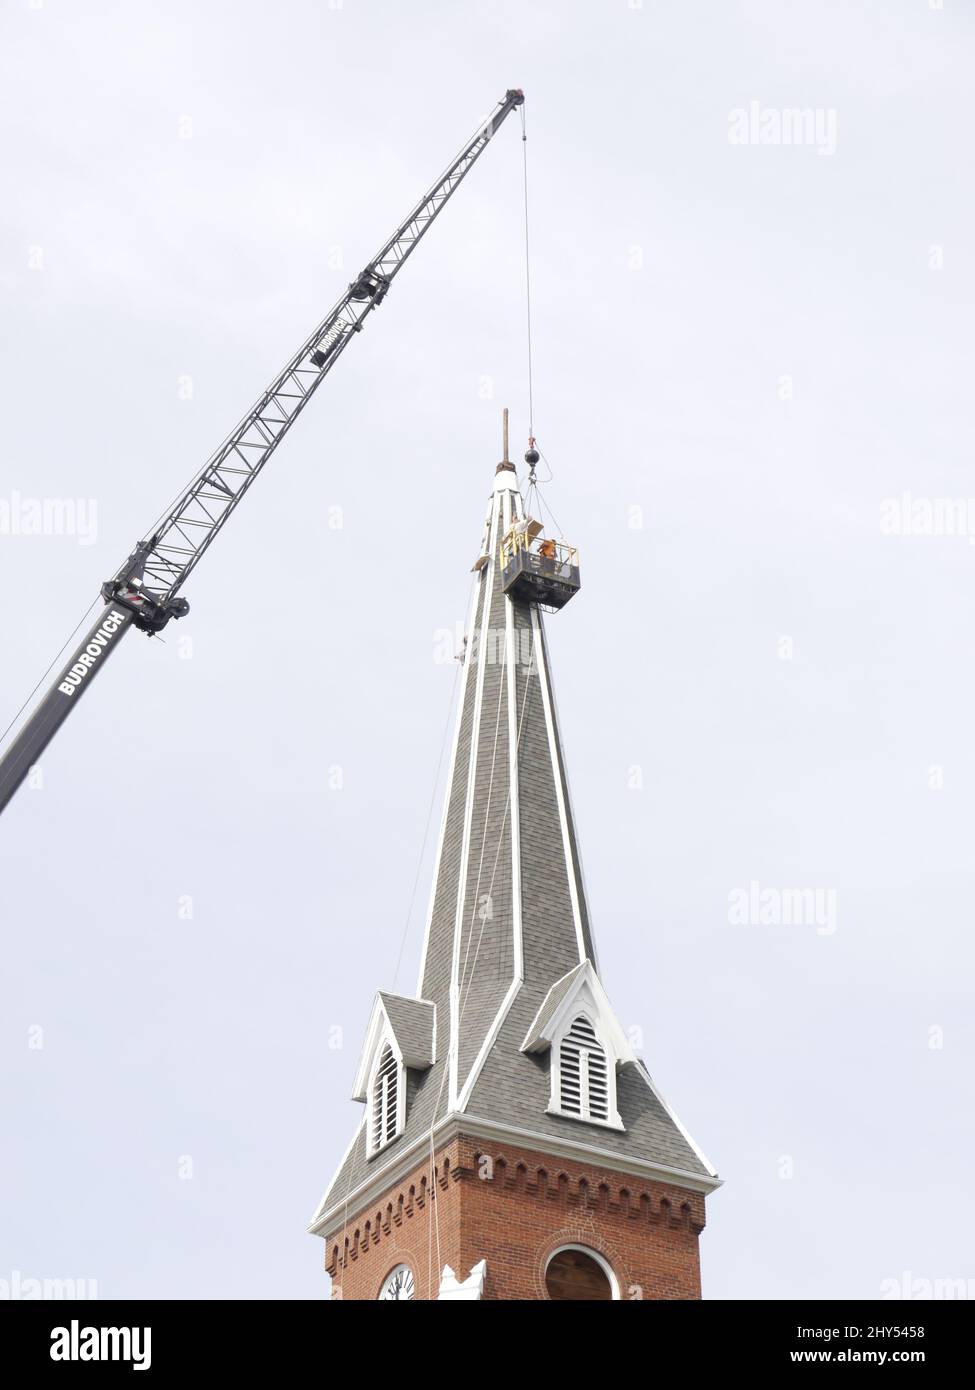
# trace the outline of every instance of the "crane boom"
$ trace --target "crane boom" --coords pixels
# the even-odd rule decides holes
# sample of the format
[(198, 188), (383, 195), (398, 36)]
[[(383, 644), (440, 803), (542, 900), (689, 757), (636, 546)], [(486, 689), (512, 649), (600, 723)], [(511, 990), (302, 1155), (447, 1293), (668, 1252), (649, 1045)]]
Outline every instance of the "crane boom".
[(511, 89), (367, 265), (184, 491), (101, 590), (106, 605), (0, 762), (0, 807), (2, 811), (104, 662), (131, 626), (153, 634), (190, 611), (180, 589), (302, 411), (373, 310), (381, 304), (394, 279), (508, 115), (525, 101), (521, 90)]

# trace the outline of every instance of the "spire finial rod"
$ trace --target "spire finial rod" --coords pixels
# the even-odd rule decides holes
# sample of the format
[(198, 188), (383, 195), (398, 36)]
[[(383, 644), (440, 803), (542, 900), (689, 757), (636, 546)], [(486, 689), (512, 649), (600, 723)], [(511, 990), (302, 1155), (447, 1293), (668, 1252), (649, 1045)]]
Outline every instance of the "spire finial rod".
[(509, 460), (509, 409), (504, 407), (502, 417), (503, 459), (496, 465), (495, 475), (501, 474), (506, 476), (516, 474), (515, 465)]

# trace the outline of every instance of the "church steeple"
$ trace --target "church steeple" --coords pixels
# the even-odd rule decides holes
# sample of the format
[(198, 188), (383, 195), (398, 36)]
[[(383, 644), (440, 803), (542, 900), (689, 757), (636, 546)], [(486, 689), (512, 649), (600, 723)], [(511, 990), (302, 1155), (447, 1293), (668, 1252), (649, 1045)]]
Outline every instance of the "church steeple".
[[(376, 999), (355, 1087), (368, 1112), (311, 1226), (329, 1242), (326, 1263), (344, 1297), (379, 1297), (358, 1275), (368, 1262), (371, 1276), (387, 1272), (360, 1252), (381, 1244), (385, 1209), (418, 1231), (436, 1216), (439, 1240), (444, 1236), (444, 1196), (476, 1192), (456, 1172), (463, 1157), (506, 1166), (505, 1147), (534, 1156), (523, 1170), (573, 1184), (565, 1164), (628, 1174), (625, 1201), (631, 1201), (634, 1174), (694, 1196), (690, 1203), (664, 1198), (694, 1242), (681, 1296), (695, 1296), (697, 1230), (703, 1225), (703, 1194), (719, 1184), (714, 1171), (661, 1098), (614, 1014), (600, 980), (558, 721), (542, 608), (560, 608), (579, 587), (578, 557), (563, 541), (547, 537), (527, 511), (508, 452), (505, 421), (504, 456), (495, 471), (475, 569), (477, 577), (467, 630), (461, 691), (416, 999), (380, 994)], [(480, 1248), (470, 1212), (465, 1231), (450, 1232), (451, 1268), (462, 1280), (484, 1259), (476, 1297), (554, 1296), (542, 1270), (536, 1293), (518, 1293), (520, 1258), (498, 1259), (487, 1219)], [(444, 1265), (422, 1251), (408, 1265), (420, 1297), (439, 1297)], [(568, 1270), (561, 1254), (555, 1283), (562, 1288), (598, 1282), (592, 1268)], [(408, 1222), (388, 1199), (406, 1181), (412, 1197)], [(542, 1204), (540, 1212), (558, 1216), (557, 1201)]]

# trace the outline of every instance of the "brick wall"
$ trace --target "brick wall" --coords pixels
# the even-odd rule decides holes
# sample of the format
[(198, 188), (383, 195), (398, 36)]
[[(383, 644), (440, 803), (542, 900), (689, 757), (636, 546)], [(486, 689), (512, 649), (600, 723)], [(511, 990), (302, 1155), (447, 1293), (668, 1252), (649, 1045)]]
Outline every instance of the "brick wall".
[(436, 1297), (442, 1265), (449, 1263), (461, 1280), (481, 1258), (487, 1261), (484, 1299), (545, 1300), (544, 1271), (548, 1256), (562, 1244), (579, 1244), (595, 1250), (609, 1262), (619, 1284), (621, 1298), (700, 1299), (698, 1237), (705, 1224), (704, 1194), (509, 1145), (491, 1145), (460, 1135), (436, 1153), (436, 1201), (432, 1201), (429, 1159), (391, 1188), (379, 1202), (350, 1216), (326, 1241), (326, 1271), (332, 1276), (334, 1296), (358, 1300), (374, 1300), (386, 1275), (398, 1262), (411, 1265), (418, 1299)]

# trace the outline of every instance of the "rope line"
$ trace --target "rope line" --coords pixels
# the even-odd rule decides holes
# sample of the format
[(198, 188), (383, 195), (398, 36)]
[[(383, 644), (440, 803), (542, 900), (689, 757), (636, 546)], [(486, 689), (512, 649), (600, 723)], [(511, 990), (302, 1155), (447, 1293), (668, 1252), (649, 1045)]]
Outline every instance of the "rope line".
[[(432, 1292), (433, 1284), (432, 1246), (434, 1231), (436, 1235), (438, 1275), (442, 1267), (439, 1222), (439, 1211), (436, 1205), (436, 1174), (434, 1132), (445, 1083), (449, 1074), (449, 1052), (445, 1059), (436, 1101), (432, 1112), (429, 1138), (431, 1187), (434, 1203), (428, 1229), (428, 1275)], [(486, 828), (493, 790), (503, 693), (505, 689), (505, 682), (503, 678), (499, 680), (496, 720), (485, 822)], [(485, 837), (483, 834), (465, 958), (461, 973), (462, 979), (466, 974), (474, 918), (484, 859)], [(481, 627), (490, 615), (486, 608), (488, 596), (484, 596), (481, 620)], [(473, 630), (477, 630), (476, 622)]]
[[(444, 1088), (449, 1072), (449, 1055), (445, 1057), (437, 1098), (433, 1108), (429, 1137), (432, 1187), (436, 1188), (436, 1173), (434, 1147), (434, 1132)], [(465, 991), (462, 985), (458, 1014), (458, 1035), (460, 1031), (469, 997), (485, 927), (486, 918), (482, 923), (468, 980)], [(530, 680), (535, 671), (534, 651), (535, 647), (533, 628), (531, 654), (529, 659), (516, 744), (516, 757), (520, 747), (525, 715), (529, 704)], [(488, 895), (492, 894), (510, 807), (511, 790), (510, 783), (500, 826)], [(434, 1220), (430, 1222), (428, 1262), (429, 1276), (433, 1289), (432, 1244)], [(437, 1269), (440, 1269), (439, 1211), (435, 1211), (435, 1218), (438, 1259)]]
[[(504, 673), (499, 674), (499, 682), (497, 708), (487, 800), (484, 815), (484, 826), (486, 831), (491, 808), (499, 737), (502, 704), (505, 691)], [(468, 925), (468, 941), (460, 977), (462, 982), (466, 979), (471, 940), (473, 936), (474, 918), (477, 906), (486, 846), (486, 834), (482, 834), (477, 876), (472, 901), (470, 921)]]
[(396, 963), (390, 992), (395, 992), (411, 921), (418, 887), (425, 856), (441, 772), (450, 731), (453, 722), (455, 702), (461, 667), (459, 661), (456, 666), (447, 716), (442, 737), (439, 757), (435, 774), (418, 858), (408, 907), (402, 931)]
[(65, 651), (69, 647), (77, 633), (87, 621), (91, 613), (100, 601), (100, 597), (93, 600), (82, 617), (38, 681), (14, 717), (0, 735), (0, 745), (4, 742), (30, 704), (36, 694), (58, 662)]
[[(469, 975), (466, 968), (480, 882), (485, 839), (482, 835), (482, 847), (464, 965), (461, 975), (458, 1016), (458, 1035), (469, 999), (487, 918), (483, 918)], [(436, 1202), (436, 1174), (434, 1134), (441, 1103), (450, 1068), (449, 1054), (445, 1056), (437, 1097), (433, 1107), (429, 1135), (431, 1184)], [(515, 747), (516, 760), (520, 749), (529, 699), (530, 680), (535, 671), (535, 635), (532, 627), (532, 639)], [(439, 1211), (435, 1208), (431, 1215), (428, 1228), (428, 1274), (431, 1290), (435, 1287), (432, 1262), (434, 1235), (436, 1236), (438, 1276), (441, 1268), (441, 1256), (439, 1222)], [(501, 822), (487, 897), (492, 897), (496, 874), (508, 819), (511, 796), (510, 778)], [(499, 681), (499, 698), (491, 776), (493, 780), (502, 695), (508, 686), (503, 676)]]
[[(529, 702), (531, 677), (535, 672), (535, 645), (534, 628), (532, 628), (531, 654), (529, 658), (515, 750), (516, 758), (520, 750), (522, 733)], [(489, 899), (492, 894), (511, 802), (511, 787), (509, 779), (508, 791), (499, 830), (498, 841), (488, 892)], [(462, 991), (458, 1019), (458, 1034), (473, 983), (476, 966), (487, 918), (482, 921), (470, 974), (467, 981), (466, 994)]]

